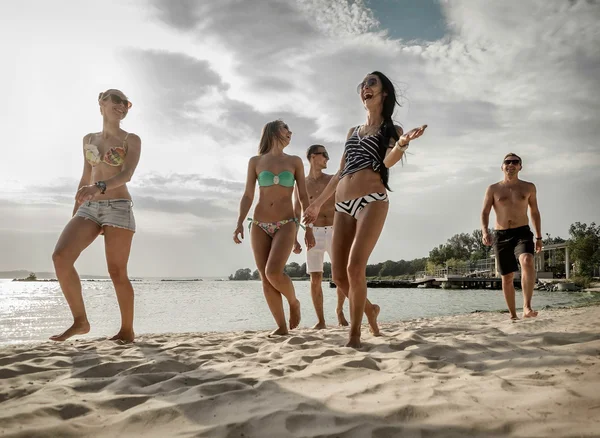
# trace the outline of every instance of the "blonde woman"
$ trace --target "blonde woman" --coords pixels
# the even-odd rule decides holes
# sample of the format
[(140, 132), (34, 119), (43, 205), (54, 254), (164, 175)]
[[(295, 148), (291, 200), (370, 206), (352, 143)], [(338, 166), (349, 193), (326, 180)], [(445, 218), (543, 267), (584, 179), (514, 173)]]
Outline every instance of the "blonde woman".
[(125, 131), (120, 127), (121, 121), (127, 116), (132, 104), (122, 91), (110, 89), (99, 94), (98, 103), (103, 120), (102, 132), (86, 134), (83, 139), (83, 172), (76, 195), (73, 216), (61, 234), (52, 256), (58, 280), (73, 317), (73, 324), (63, 332), (49, 338), (55, 341), (63, 341), (75, 335), (89, 333), (90, 325), (83, 300), (81, 282), (74, 265), (80, 254), (100, 235), (104, 235), (106, 261), (109, 274), (115, 288), (121, 315), (121, 326), (119, 332), (110, 339), (122, 342), (132, 342), (134, 338), (133, 322), (134, 314), (134, 292), (127, 273), (127, 267), (135, 226), (131, 198), (127, 185), (134, 173), (140, 157), (141, 141), (137, 135)]

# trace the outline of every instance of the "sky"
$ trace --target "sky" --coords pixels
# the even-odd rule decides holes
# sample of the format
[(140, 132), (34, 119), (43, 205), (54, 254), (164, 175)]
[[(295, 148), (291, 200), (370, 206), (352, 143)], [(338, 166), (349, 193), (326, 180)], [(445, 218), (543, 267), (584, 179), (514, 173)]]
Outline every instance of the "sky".
[[(123, 90), (135, 104), (121, 127), (142, 137), (142, 158), (130, 184), (137, 226), (129, 267), (130, 276), (226, 276), (241, 267), (256, 269), (248, 239), (237, 247), (232, 240), (249, 157), (256, 154), (261, 128), (269, 121), (282, 118), (294, 133), (288, 152), (302, 156), (311, 143), (325, 144), (332, 157), (328, 172), (336, 173), (348, 128), (365, 122), (365, 113), (355, 87), (372, 70), (382, 71), (395, 82), (402, 104), (393, 118), (407, 130), (427, 123), (426, 135), (411, 144), (406, 163), (390, 170), (390, 209), (386, 225), (369, 262), (426, 257), (431, 249), (455, 234), (479, 228), (480, 209), (486, 187), (502, 178), (500, 166), (505, 153), (514, 152), (523, 157), (522, 179), (536, 183), (543, 233), (565, 237), (572, 222), (600, 222), (600, 156), (598, 139), (600, 135), (600, 5), (598, 1), (384, 0), (146, 0), (23, 0), (0, 3), (0, 46), (4, 60), (0, 75), (3, 90), (0, 111), (3, 137), (0, 164), (0, 270), (52, 271), (51, 255), (58, 236), (70, 218), (82, 168), (81, 137), (102, 130), (97, 102), (98, 93), (111, 87)], [(76, 265), (81, 273), (103, 275), (106, 271), (101, 237), (82, 254)], [(305, 254), (290, 256), (290, 261), (304, 263)]]

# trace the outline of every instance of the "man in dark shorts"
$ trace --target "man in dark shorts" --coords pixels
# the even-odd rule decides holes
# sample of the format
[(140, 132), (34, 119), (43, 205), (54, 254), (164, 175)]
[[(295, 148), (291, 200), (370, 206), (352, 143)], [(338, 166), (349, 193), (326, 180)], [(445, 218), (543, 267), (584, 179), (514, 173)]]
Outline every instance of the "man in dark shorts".
[[(520, 157), (512, 152), (505, 156), (501, 168), (504, 174), (503, 180), (488, 187), (485, 196), (481, 216), (482, 240), (485, 245), (493, 245), (502, 280), (502, 286), (506, 302), (510, 312), (512, 321), (518, 319), (516, 311), (514, 282), (514, 272), (518, 271), (517, 258), (521, 267), (521, 282), (524, 300), (523, 307), (523, 318), (536, 317), (538, 313), (532, 309), (531, 303), (536, 276), (534, 265), (534, 253), (542, 250), (541, 223), (541, 218), (537, 203), (536, 188), (534, 184), (519, 179), (518, 174), (522, 167), (522, 161)], [(495, 232), (494, 240), (488, 230), (490, 212), (493, 206), (496, 215)], [(530, 230), (527, 212), (529, 207), (535, 234)]]

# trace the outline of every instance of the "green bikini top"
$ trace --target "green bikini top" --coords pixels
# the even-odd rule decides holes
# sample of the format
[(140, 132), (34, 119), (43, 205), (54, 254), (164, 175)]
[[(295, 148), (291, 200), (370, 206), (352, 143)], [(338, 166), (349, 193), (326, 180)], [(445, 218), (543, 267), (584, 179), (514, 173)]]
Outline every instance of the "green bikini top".
[(294, 174), (291, 172), (286, 170), (276, 175), (269, 171), (263, 171), (258, 174), (258, 182), (260, 187), (266, 187), (278, 184), (279, 185), (285, 187), (293, 187), (295, 181)]

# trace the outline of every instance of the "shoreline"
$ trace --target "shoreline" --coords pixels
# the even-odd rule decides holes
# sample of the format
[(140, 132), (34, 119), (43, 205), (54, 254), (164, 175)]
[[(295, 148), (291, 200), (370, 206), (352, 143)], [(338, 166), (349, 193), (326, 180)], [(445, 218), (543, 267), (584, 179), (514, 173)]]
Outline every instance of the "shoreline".
[[(261, 330), (245, 330), (223, 331), (208, 330), (195, 332), (194, 331), (174, 332), (149, 332), (136, 335), (136, 339), (144, 337), (173, 336), (187, 335), (191, 336), (221, 334), (237, 334), (241, 333), (264, 334), (270, 333), (273, 329), (265, 329)], [(476, 314), (489, 314), (496, 315), (507, 314), (510, 312), (505, 308), (501, 309), (489, 310), (482, 310), (476, 309), (469, 312), (447, 315), (419, 317), (404, 319), (400, 319), (390, 322), (379, 322), (379, 326), (383, 329), (387, 326), (391, 325), (416, 321), (460, 317), (465, 317)], [(548, 305), (538, 308), (534, 306), (537, 311), (542, 312), (561, 310), (574, 309), (600, 306), (600, 288), (595, 288), (598, 290), (588, 291), (580, 291), (576, 293), (584, 293), (597, 294), (597, 301), (591, 301), (582, 303), (563, 305)], [(43, 340), (35, 340), (4, 343), (0, 342), (0, 354), (5, 347), (24, 345), (34, 346), (51, 342), (48, 338)], [(107, 336), (83, 337), (76, 336), (64, 342), (90, 342), (94, 341), (99, 342), (107, 340)], [(297, 332), (309, 330), (313, 331), (311, 327), (300, 327), (291, 331), (288, 336), (292, 336)], [(337, 329), (346, 329), (335, 325), (328, 325), (326, 330)], [(362, 324), (363, 332), (369, 328), (365, 317)], [(517, 305), (517, 314), (520, 315), (523, 309)]]
[(373, 337), (363, 328), (363, 350), (344, 348), (349, 328), (299, 329), (284, 337), (269, 337), (266, 331), (251, 331), (141, 335), (134, 344), (120, 345), (107, 340), (83, 339), (58, 344), (50, 342), (9, 345), (0, 347), (0, 429), (5, 437), (96, 436), (101, 437), (126, 436), (165, 437), (177, 430), (179, 436), (242, 437), (352, 437), (375, 436), (487, 437), (594, 436), (600, 428), (600, 305), (593, 303), (564, 309), (541, 310), (540, 317), (512, 322), (500, 312), (482, 312), (410, 320), (382, 324), (383, 337)]

